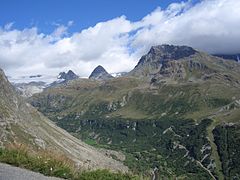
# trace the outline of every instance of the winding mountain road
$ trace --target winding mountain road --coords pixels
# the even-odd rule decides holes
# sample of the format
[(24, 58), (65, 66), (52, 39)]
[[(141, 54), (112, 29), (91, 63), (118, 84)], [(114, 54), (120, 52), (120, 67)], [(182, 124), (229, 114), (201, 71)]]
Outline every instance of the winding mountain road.
[(0, 163), (0, 180), (61, 180), (61, 179), (53, 177), (48, 177), (43, 175), (39, 173), (34, 172), (17, 167), (15, 167), (5, 164)]

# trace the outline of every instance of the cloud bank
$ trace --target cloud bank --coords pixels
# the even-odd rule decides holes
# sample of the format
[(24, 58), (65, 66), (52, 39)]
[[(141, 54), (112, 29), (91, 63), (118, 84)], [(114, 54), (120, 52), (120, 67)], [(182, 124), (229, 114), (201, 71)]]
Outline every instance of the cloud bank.
[(116, 72), (129, 71), (134, 67), (141, 56), (148, 51), (151, 46), (166, 43), (178, 45), (188, 45), (200, 50), (210, 53), (224, 53), (228, 54), (240, 52), (240, 0), (203, 0), (194, 6), (190, 1), (170, 4), (165, 10), (158, 7), (152, 12), (136, 22), (131, 22), (125, 16), (117, 17), (105, 22), (99, 22), (94, 26), (72, 34), (68, 34), (68, 30), (74, 22), (70, 21), (67, 25), (58, 25), (54, 31), (50, 34), (44, 34), (38, 31), (38, 27), (27, 28), (22, 30), (14, 29), (14, 23), (12, 22), (0, 27), (0, 67), (4, 69), (9, 76), (14, 76), (40, 74), (57, 74), (61, 71), (65, 71), (71, 69), (81, 76), (88, 76), (96, 65), (102, 64), (109, 72)]

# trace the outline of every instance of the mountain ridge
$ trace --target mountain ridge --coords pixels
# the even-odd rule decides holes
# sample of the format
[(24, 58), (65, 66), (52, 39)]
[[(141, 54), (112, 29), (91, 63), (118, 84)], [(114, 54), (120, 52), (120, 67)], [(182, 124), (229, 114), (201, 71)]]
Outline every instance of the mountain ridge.
[[(156, 172), (161, 178), (184, 177), (188, 176), (188, 179), (206, 179), (226, 177), (230, 179), (238, 176), (238, 166), (228, 164), (228, 158), (235, 162), (240, 155), (234, 150), (239, 148), (231, 146), (231, 142), (239, 141), (236, 135), (240, 132), (239, 125), (240, 108), (239, 104), (240, 96), (240, 65), (233, 61), (229, 61), (200, 52), (188, 47), (178, 47), (170, 46), (170, 51), (166, 47), (164, 52), (152, 48), (148, 54), (144, 55), (137, 67), (126, 76), (100, 81), (94, 81), (87, 79), (77, 79), (67, 85), (49, 89), (41, 94), (35, 95), (28, 101), (58, 125), (72, 133), (77, 137), (96, 146), (104, 146), (110, 149), (119, 149), (128, 155), (125, 162), (133, 172), (147, 174), (157, 168)], [(225, 132), (232, 132), (229, 142), (225, 142)], [(228, 145), (230, 151), (236, 153), (232, 156), (226, 150), (224, 144)], [(178, 49), (187, 51), (178, 53)], [(233, 125), (231, 129), (227, 124)]]
[(0, 98), (1, 96), (0, 105), (0, 146), (3, 147), (10, 143), (21, 143), (25, 144), (30, 147), (36, 147), (44, 149), (49, 149), (64, 154), (75, 162), (80, 168), (93, 169), (101, 168), (105, 168), (117, 171), (127, 171), (127, 169), (122, 163), (112, 159), (106, 156), (98, 150), (90, 146), (75, 138), (68, 133), (64, 130), (58, 127), (50, 121), (29, 104), (24, 102), (26, 101), (16, 93), (14, 87), (10, 84), (5, 75), (3, 71), (0, 68)]
[(146, 55), (142, 56), (138, 63), (134, 69), (128, 73), (131, 76), (142, 77), (146, 77), (155, 82), (165, 81), (168, 83), (175, 83), (191, 81), (201, 81), (207, 78), (211, 78), (217, 74), (220, 75), (227, 72), (228, 74), (232, 70), (235, 72), (231, 72), (237, 78), (239, 71), (238, 65), (234, 62), (229, 62), (220, 58), (206, 54), (207, 53), (200, 52), (190, 47), (184, 46), (161, 45), (152, 47)]
[(58, 79), (63, 79), (67, 81), (75, 79), (79, 78), (78, 77), (72, 70), (70, 70), (66, 73), (67, 72), (60, 72), (58, 76)]
[(212, 55), (218, 57), (228, 60), (232, 60), (237, 62), (240, 63), (240, 53), (236, 53), (238, 54), (214, 54)]

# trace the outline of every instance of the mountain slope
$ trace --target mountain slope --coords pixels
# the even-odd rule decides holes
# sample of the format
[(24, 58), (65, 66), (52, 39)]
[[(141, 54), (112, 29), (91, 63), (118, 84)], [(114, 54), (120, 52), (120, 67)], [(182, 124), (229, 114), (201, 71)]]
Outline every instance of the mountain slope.
[(152, 82), (161, 82), (169, 84), (183, 83), (192, 82), (201, 82), (207, 79), (223, 79), (224, 81), (227, 79), (238, 84), (239, 84), (239, 72), (240, 74), (239, 65), (235, 62), (229, 62), (224, 60), (220, 58), (215, 57), (202, 52), (199, 52), (190, 47), (184, 46), (162, 45), (158, 46), (153, 46), (148, 53), (142, 57), (137, 65), (128, 75), (139, 77), (146, 77), (150, 78)]
[(105, 168), (115, 170), (125, 171), (128, 169), (119, 162), (112, 159), (104, 155), (99, 151), (92, 147), (87, 145), (69, 134), (65, 131), (55, 125), (30, 105), (25, 103), (25, 102), (22, 98), (18, 96), (14, 89), (10, 84), (7, 79), (2, 70), (0, 70), (0, 139), (1, 147), (13, 142), (22, 143), (34, 147), (53, 150), (57, 152), (65, 154), (79, 165), (79, 167), (86, 168)]
[[(222, 143), (228, 144), (239, 139), (232, 138), (227, 141), (225, 135), (220, 132), (221, 127), (226, 129), (226, 124), (232, 123), (236, 128), (234, 133), (238, 133), (240, 109), (239, 103), (240, 97), (240, 65), (233, 61), (229, 61), (206, 54), (185, 46), (162, 45), (152, 47), (148, 54), (143, 56), (136, 67), (126, 76), (107, 80), (102, 82), (80, 79), (73, 81), (66, 86), (51, 88), (44, 92), (33, 96), (29, 101), (58, 125), (92, 145), (101, 146), (124, 151), (127, 155), (125, 162), (133, 171), (149, 174), (152, 169), (162, 178), (171, 178), (175, 177), (192, 179), (229, 178), (238, 177), (238, 167), (226, 162), (227, 157), (231, 157), (232, 161), (237, 161), (239, 154), (235, 152), (234, 156), (225, 152), (227, 148), (222, 148)], [(229, 172), (229, 168), (235, 170)], [(237, 152), (240, 152), (238, 147)]]
[(58, 114), (59, 120), (67, 114), (72, 114), (81, 117), (115, 117), (119, 116), (129, 118), (159, 118), (166, 114), (178, 113), (187, 117), (194, 117), (194, 114), (202, 111), (206, 112), (202, 116), (208, 112), (214, 111), (218, 108), (227, 104), (233, 101), (239, 99), (240, 77), (240, 66), (237, 62), (227, 61), (202, 53), (187, 47), (179, 47), (164, 45), (151, 48), (148, 54), (143, 56), (136, 67), (126, 76), (108, 80), (104, 82), (95, 82), (84, 79), (79, 79), (71, 82), (65, 87), (58, 87), (49, 89), (43, 93), (36, 95), (32, 98), (32, 104), (49, 116)]
[(96, 67), (91, 74), (90, 73), (89, 79), (100, 80), (104, 80), (113, 78), (114, 77), (110, 75), (103, 67), (99, 65), (99, 66)]

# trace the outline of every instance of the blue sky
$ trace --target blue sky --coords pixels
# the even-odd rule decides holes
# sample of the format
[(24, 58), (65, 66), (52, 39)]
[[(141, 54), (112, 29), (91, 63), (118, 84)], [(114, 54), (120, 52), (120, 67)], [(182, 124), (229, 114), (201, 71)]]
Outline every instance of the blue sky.
[[(0, 11), (0, 25), (6, 24), (10, 22), (14, 22), (14, 27), (18, 29), (22, 29), (28, 27), (37, 26), (41, 32), (48, 33), (52, 31), (55, 27), (54, 24), (67, 24), (68, 21), (74, 21), (73, 26), (68, 30), (71, 32), (75, 32), (94, 25), (99, 22), (108, 20), (119, 16), (124, 15), (131, 21), (137, 21), (144, 17), (147, 13), (148, 14), (158, 7), (165, 8), (170, 4), (174, 2), (180, 2), (184, 0), (115, 0), (1, 0)], [(192, 2), (196, 2), (196, 0)]]
[(131, 71), (137, 63), (141, 56), (148, 52), (151, 46), (164, 44), (183, 45), (190, 46), (198, 50), (210, 53), (229, 54), (240, 53), (240, 48), (239, 44), (240, 40), (240, 0), (190, 0), (186, 1), (174, 0), (80, 0), (1, 0), (0, 5), (0, 68), (4, 69), (7, 74), (12, 77), (26, 75), (44, 74), (55, 75), (62, 71), (72, 70), (82, 77), (87, 77), (97, 65), (101, 65), (107, 69), (110, 73)]

